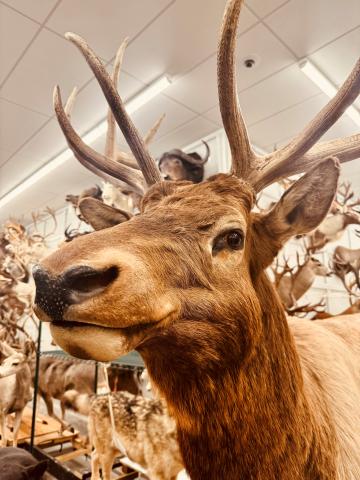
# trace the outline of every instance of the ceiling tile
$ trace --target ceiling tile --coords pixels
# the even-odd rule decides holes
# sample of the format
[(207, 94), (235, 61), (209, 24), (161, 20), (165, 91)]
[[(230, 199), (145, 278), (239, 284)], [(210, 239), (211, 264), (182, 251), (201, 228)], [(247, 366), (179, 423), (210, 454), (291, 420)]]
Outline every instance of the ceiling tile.
[[(149, 82), (165, 72), (173, 76), (181, 75), (212, 54), (216, 52), (218, 35), (224, 8), (225, 0), (199, 0), (195, 2), (191, 0), (183, 0), (175, 3), (141, 34), (129, 47), (124, 63), (124, 69), (138, 78), (145, 82)], [(245, 8), (241, 15), (240, 26), (240, 32), (244, 31), (256, 22), (256, 17)]]
[(321, 93), (320, 89), (302, 73), (296, 63), (275, 74), (263, 81), (243, 91), (239, 95), (239, 102), (247, 125), (250, 125), (285, 109), (302, 102), (308, 98)]
[(163, 136), (194, 118), (195, 114), (186, 108), (164, 95), (160, 94), (145, 105), (131, 116), (135, 125), (143, 135), (150, 129), (161, 116), (165, 113), (166, 115), (158, 131), (154, 140), (159, 139)]
[(217, 103), (217, 105), (205, 112), (202, 116), (206, 118), (220, 126), (222, 126), (222, 120), (219, 106)]
[[(296, 63), (286, 68), (255, 85), (239, 93), (239, 102), (241, 110), (247, 125), (249, 126), (276, 113), (299, 103), (311, 97), (321, 93), (320, 89), (303, 74)], [(219, 106), (217, 105), (202, 115), (222, 126), (222, 123)]]
[(37, 0), (34, 2), (27, 0), (2, 0), (2, 1), (20, 12), (41, 23), (42, 23), (55, 5), (58, 0)]
[[(0, 143), (0, 167), (5, 163), (11, 154), (11, 151), (9, 150), (4, 149)], [(0, 126), (0, 132), (1, 130), (1, 124)]]
[[(360, 27), (343, 36), (337, 40), (331, 43), (310, 56), (310, 58), (314, 63), (335, 85), (340, 86), (345, 80), (358, 60), (360, 48)], [(360, 99), (355, 104), (360, 108)]]
[[(75, 128), (77, 128), (80, 134), (88, 130), (93, 127), (107, 115), (107, 103), (103, 93), (95, 78), (78, 94), (73, 111), (72, 118), (72, 122)], [(143, 84), (137, 80), (123, 72), (121, 72), (118, 89), (121, 96), (124, 101), (133, 96), (143, 88)]]
[(151, 151), (157, 158), (164, 152), (174, 148), (182, 148), (188, 144), (201, 138), (209, 134), (218, 129), (218, 126), (206, 119), (199, 116), (193, 119), (184, 125), (166, 135), (161, 138), (151, 146)]
[(218, 96), (217, 90), (216, 69), (216, 54), (186, 75), (174, 81), (166, 90), (166, 94), (186, 105), (193, 110), (199, 113), (203, 112), (216, 103)]
[[(238, 90), (241, 91), (258, 82), (289, 65), (294, 63), (295, 59), (289, 50), (262, 24), (258, 24), (245, 34), (240, 37), (238, 41), (237, 60), (237, 74)], [(254, 58), (256, 62), (254, 67), (249, 69), (245, 67), (244, 62), (248, 58)]]
[(46, 122), (47, 117), (31, 111), (0, 98), (0, 142), (1, 146), (12, 154), (17, 149), (27, 140)]
[(53, 114), (52, 95), (55, 84), (59, 84), (65, 97), (75, 85), (80, 86), (90, 79), (92, 75), (90, 70), (73, 45), (69, 42), (44, 29), (32, 44), (25, 56), (14, 71), (1, 92), (1, 96), (29, 108), (48, 115)]
[(11, 159), (0, 172), (2, 178), (0, 180), (0, 196), (4, 194), (9, 190), (60, 152), (67, 146), (60, 128), (55, 120), (52, 120), (47, 124), (18, 152)]
[[(286, 48), (262, 25), (258, 24), (238, 38), (237, 68), (238, 88), (240, 91), (259, 81), (284, 67), (289, 64), (294, 62), (294, 58)], [(169, 86), (166, 93), (199, 113), (204, 112), (216, 104), (218, 99), (217, 84), (216, 54), (189, 73), (175, 81), (172, 85)], [(256, 59), (257, 63), (255, 67), (249, 69), (244, 66), (244, 59), (250, 57)]]
[(282, 5), (286, 3), (287, 3), (288, 0), (246, 0), (246, 4), (255, 14), (261, 18), (262, 18), (269, 14)]
[[(249, 134), (253, 143), (267, 150), (271, 151), (275, 145), (278, 147), (282, 145), (285, 139), (290, 139), (299, 134), (329, 100), (326, 95), (321, 94), (307, 100), (300, 104), (279, 113), (265, 120), (252, 125), (249, 129)], [(322, 138), (322, 140), (327, 140), (343, 136), (350, 135), (358, 131), (355, 124), (349, 118), (344, 115)]]
[(97, 0), (63, 0), (60, 5), (48, 21), (47, 26), (61, 34), (69, 31), (74, 32), (84, 37), (100, 57), (110, 60), (114, 56), (119, 45), (126, 36), (133, 38), (168, 5), (173, 2), (170, 0), (154, 0), (142, 2), (135, 0), (107, 0), (105, 3)]
[(350, 30), (358, 26), (360, 15), (360, 4), (359, 0), (344, 0), (340, 1), (318, 0), (292, 0), (264, 20), (277, 34), (300, 57), (305, 56)]
[(38, 29), (39, 25), (0, 3), (0, 59), (1, 63), (0, 76), (0, 83), (3, 81), (13, 67), (20, 56)]

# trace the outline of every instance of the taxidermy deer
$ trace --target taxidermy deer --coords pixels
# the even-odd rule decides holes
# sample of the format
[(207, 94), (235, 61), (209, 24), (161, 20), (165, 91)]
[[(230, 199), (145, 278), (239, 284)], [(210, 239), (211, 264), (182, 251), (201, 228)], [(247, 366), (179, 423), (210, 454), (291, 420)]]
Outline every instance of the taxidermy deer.
[[(118, 392), (111, 395), (111, 399), (116, 432), (129, 458), (144, 468), (150, 480), (175, 480), (177, 475), (183, 468), (181, 457), (177, 440), (175, 421), (169, 415), (164, 401), (145, 398), (140, 395), (134, 395), (128, 392)], [(99, 470), (101, 466), (103, 480), (110, 480), (112, 467), (115, 458), (121, 454), (114, 442), (109, 410), (108, 395), (95, 397), (92, 402), (89, 414), (88, 427), (90, 443), (94, 448), (92, 455), (92, 473), (91, 480), (100, 480)]]
[(334, 251), (333, 256), (333, 265), (334, 273), (341, 278), (345, 275), (349, 273), (353, 274), (358, 288), (360, 289), (360, 249), (352, 249), (342, 246), (337, 246)]
[[(39, 385), (39, 394), (43, 399), (47, 408), (48, 415), (60, 422), (62, 428), (66, 427), (65, 416), (66, 409), (71, 409), (85, 415), (89, 414), (90, 402), (90, 396), (94, 394), (95, 374), (95, 365), (89, 363), (85, 364), (53, 357), (49, 356), (42, 356), (40, 360)], [(137, 378), (136, 372), (115, 367), (109, 367), (109, 380), (112, 391), (119, 390), (126, 390), (135, 394), (139, 393), (140, 387)], [(53, 406), (53, 399), (57, 399), (60, 401), (61, 413), (61, 419), (55, 414)], [(102, 372), (99, 372), (98, 384), (98, 388), (104, 387), (104, 380)]]
[(198, 183), (202, 181), (204, 177), (204, 167), (210, 156), (210, 149), (208, 143), (204, 141), (203, 142), (206, 148), (206, 153), (204, 157), (202, 157), (196, 152), (188, 153), (188, 154), (179, 149), (174, 149), (168, 152), (165, 152), (160, 158), (158, 163), (160, 172), (162, 173), (164, 179), (167, 180), (179, 181), (186, 180), (190, 181), (194, 183)]
[(297, 266), (292, 268), (289, 265), (287, 261), (285, 261), (285, 265), (279, 268), (278, 260), (273, 270), (275, 281), (275, 286), (286, 309), (290, 309), (297, 305), (297, 301), (311, 288), (315, 280), (316, 276), (328, 276), (332, 274), (318, 259), (310, 255), (308, 251), (307, 251), (304, 258), (304, 262), (301, 263), (297, 252)]
[(29, 363), (30, 347), (30, 343), (25, 343), (24, 352), (20, 352), (14, 349), (4, 341), (0, 341), (0, 414), (1, 446), (7, 446), (6, 424), (7, 414), (15, 413), (13, 429), (13, 446), (17, 446), (17, 438), (23, 412), (26, 405), (32, 398), (31, 389), (31, 372)]
[(309, 251), (313, 252), (322, 248), (329, 242), (339, 240), (348, 225), (360, 225), (360, 213), (354, 208), (360, 205), (360, 198), (353, 202), (354, 193), (351, 189), (351, 183), (344, 182), (339, 187), (337, 195), (332, 205), (330, 214), (321, 223), (314, 232), (312, 232), (307, 236), (309, 241)]
[[(216, 175), (199, 184), (184, 182), (162, 182), (159, 170), (127, 113), (114, 84), (100, 60), (81, 37), (68, 33), (65, 37), (79, 48), (91, 68), (140, 167), (148, 189), (142, 201), (140, 214), (112, 228), (106, 228), (74, 240), (42, 261), (34, 271), (37, 288), (35, 312), (44, 321), (48, 321), (56, 343), (74, 356), (107, 361), (134, 349), (141, 353), (152, 381), (166, 401), (171, 415), (175, 418), (181, 454), (191, 480), (248, 479), (319, 479), (354, 480), (360, 478), (360, 376), (360, 323), (357, 315), (318, 322), (287, 318), (279, 298), (265, 272), (286, 241), (293, 236), (310, 232), (325, 218), (335, 195), (339, 174), (339, 163), (360, 157), (360, 135), (314, 145), (357, 97), (360, 89), (360, 60), (338, 92), (305, 129), (286, 146), (261, 158), (252, 151), (237, 100), (235, 66), (235, 48), (238, 19), (243, 0), (227, 0), (218, 49), (218, 84), (220, 108), (232, 155), (232, 173)], [(55, 113), (70, 147), (81, 162), (129, 183), (140, 183), (139, 172), (99, 154), (84, 143), (74, 130), (64, 110), (59, 90), (57, 86), (54, 93)], [(256, 193), (281, 178), (306, 171), (305, 175), (296, 182), (267, 213), (252, 213)], [(89, 199), (93, 218), (103, 220), (109, 213), (95, 199)]]

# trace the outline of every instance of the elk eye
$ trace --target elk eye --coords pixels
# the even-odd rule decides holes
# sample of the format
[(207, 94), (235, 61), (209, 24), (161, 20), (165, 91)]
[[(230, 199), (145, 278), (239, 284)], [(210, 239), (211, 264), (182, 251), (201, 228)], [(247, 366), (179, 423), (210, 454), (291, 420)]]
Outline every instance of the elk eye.
[(243, 248), (244, 244), (244, 234), (240, 229), (233, 230), (223, 233), (216, 238), (213, 245), (213, 254), (215, 254), (222, 250), (226, 248), (233, 250), (239, 250)]
[(237, 250), (242, 248), (243, 246), (243, 235), (241, 231), (237, 230), (235, 231), (229, 232), (226, 237), (227, 245), (232, 249)]

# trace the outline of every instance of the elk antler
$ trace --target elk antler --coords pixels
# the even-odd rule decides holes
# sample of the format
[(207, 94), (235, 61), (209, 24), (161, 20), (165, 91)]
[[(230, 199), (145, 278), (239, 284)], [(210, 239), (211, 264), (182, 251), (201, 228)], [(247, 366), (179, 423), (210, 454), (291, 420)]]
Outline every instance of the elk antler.
[(318, 302), (313, 304), (309, 303), (304, 305), (297, 306), (286, 309), (288, 315), (292, 316), (302, 314), (306, 315), (308, 313), (315, 313), (315, 314), (324, 312), (325, 306), (326, 308), (326, 303), (325, 298), (323, 298)]
[[(134, 156), (125, 152), (118, 151), (116, 145), (116, 136), (115, 119), (111, 109), (109, 106), (107, 117), (107, 123), (108, 127), (107, 131), (105, 149), (105, 156), (109, 158), (117, 161), (135, 169), (139, 170), (140, 168), (135, 159)], [(114, 62), (112, 78), (113, 84), (116, 88), (119, 82), (119, 79), (123, 58), (129, 39), (127, 36), (118, 49)], [(166, 114), (163, 114), (160, 118), (148, 132), (144, 137), (143, 141), (146, 146), (150, 143), (156, 134)]]
[[(142, 175), (137, 171), (141, 169), (134, 156), (125, 152), (118, 151), (116, 144), (115, 118), (110, 105), (107, 116), (107, 129), (105, 151), (105, 155), (99, 154), (83, 143), (70, 124), (70, 114), (75, 98), (75, 93), (73, 92), (64, 109), (62, 109), (60, 94), (58, 88), (54, 95), (54, 104), (59, 123), (64, 133), (69, 145), (77, 159), (87, 168), (105, 180), (118, 186), (123, 188), (123, 182), (127, 183), (134, 191), (142, 195), (144, 192), (144, 188)], [(118, 83), (124, 52), (128, 42), (127, 37), (120, 46), (115, 57), (112, 80), (115, 91)], [(78, 46), (91, 66), (91, 58), (95, 56), (83, 40), (72, 34), (68, 34), (67, 37)], [(146, 145), (151, 141), (159, 128), (164, 116), (164, 114), (155, 124), (144, 137), (143, 143)], [(99, 64), (101, 63), (97, 56), (94, 68), (98, 69)], [(101, 77), (101, 67), (99, 74)], [(109, 80), (108, 77), (105, 82)]]
[(68, 33), (64, 36), (77, 46), (83, 55), (98, 81), (101, 87), (117, 123), (121, 130), (129, 146), (143, 173), (146, 183), (148, 186), (161, 181), (161, 176), (155, 161), (151, 156), (146, 147), (142, 138), (127, 113), (123, 103), (110, 77), (101, 61), (91, 49), (84, 39), (75, 34)]
[(229, 142), (232, 155), (232, 173), (246, 179), (259, 191), (282, 177), (304, 172), (314, 164), (330, 156), (337, 156), (341, 163), (360, 157), (360, 134), (315, 145), (320, 138), (340, 117), (348, 106), (352, 104), (360, 92), (360, 58), (338, 92), (304, 129), (300, 134), (284, 147), (266, 156), (258, 156), (252, 151), (245, 124), (238, 104), (236, 87), (235, 54), (237, 26), (243, 0), (228, 0), (225, 11), (218, 48), (218, 92), (222, 119)]

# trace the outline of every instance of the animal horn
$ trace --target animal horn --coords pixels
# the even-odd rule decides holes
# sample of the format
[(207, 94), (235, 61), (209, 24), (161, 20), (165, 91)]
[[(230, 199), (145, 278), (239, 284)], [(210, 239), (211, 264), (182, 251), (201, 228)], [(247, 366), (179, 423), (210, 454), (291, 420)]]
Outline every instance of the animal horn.
[(229, 0), (225, 9), (218, 47), (217, 62), (217, 76), (219, 103), (222, 120), (229, 143), (232, 157), (232, 173), (237, 176), (245, 178), (249, 175), (251, 163), (255, 157), (251, 147), (245, 123), (242, 116), (238, 101), (236, 79), (235, 57), (237, 26), (243, 0)]
[(132, 152), (140, 167), (145, 179), (147, 185), (149, 186), (161, 181), (161, 176), (155, 161), (148, 152), (144, 143), (139, 133), (127, 113), (123, 103), (108, 73), (100, 60), (87, 44), (84, 39), (77, 35), (72, 33), (68, 33), (64, 36), (77, 46), (95, 75), (109, 105), (112, 111), (116, 121), (122, 132)]
[(218, 91), (220, 108), (223, 124), (229, 141), (232, 157), (232, 173), (249, 181), (257, 192), (281, 178), (304, 172), (317, 163), (331, 156), (335, 156), (342, 162), (353, 160), (360, 156), (360, 134), (325, 142), (315, 145), (321, 137), (341, 116), (344, 112), (354, 101), (360, 93), (360, 59), (358, 60), (350, 74), (336, 94), (301, 132), (285, 146), (265, 156), (257, 156), (252, 150), (244, 121), (242, 117), (237, 97), (235, 63), (236, 33), (240, 13), (244, 0), (228, 0), (225, 10), (218, 48)]
[[(112, 112), (111, 108), (109, 106), (107, 117), (107, 121), (108, 127), (106, 136), (105, 151), (105, 155), (111, 159), (115, 159), (116, 153), (116, 138), (115, 119)], [(112, 78), (113, 83), (116, 89), (118, 84), (118, 83), (125, 50), (128, 44), (129, 38), (130, 37), (126, 37), (120, 46), (117, 52), (115, 57)]]
[(207, 142), (203, 140), (202, 139), (203, 144), (204, 144), (206, 149), (206, 153), (204, 157), (203, 158), (203, 163), (205, 164), (208, 160), (210, 156), (210, 148)]
[(59, 87), (57, 85), (54, 90), (54, 107), (58, 122), (63, 132), (69, 146), (78, 160), (87, 168), (107, 181), (117, 184), (119, 180), (129, 184), (139, 193), (143, 195), (143, 186), (141, 173), (137, 171), (108, 158), (100, 154), (84, 143), (72, 126), (63, 106)]

